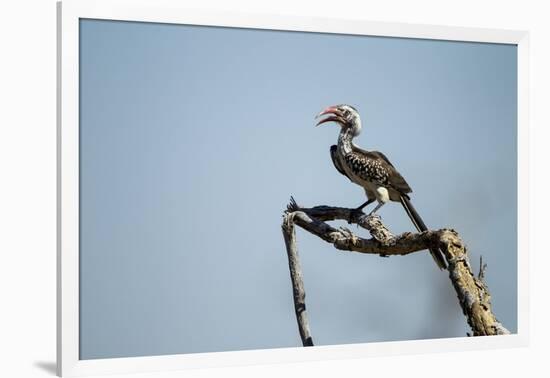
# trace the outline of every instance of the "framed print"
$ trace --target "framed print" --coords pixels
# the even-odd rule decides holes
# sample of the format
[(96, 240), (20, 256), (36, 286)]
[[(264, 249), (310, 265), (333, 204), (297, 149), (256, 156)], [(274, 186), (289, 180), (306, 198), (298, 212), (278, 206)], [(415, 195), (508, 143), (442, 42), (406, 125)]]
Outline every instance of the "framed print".
[(83, 1), (58, 2), (58, 375), (63, 376), (123, 373), (439, 351), (454, 351), (527, 345), (528, 332), (527, 241), (527, 62), (528, 36), (525, 32), (192, 10), (182, 8), (177, 1)]

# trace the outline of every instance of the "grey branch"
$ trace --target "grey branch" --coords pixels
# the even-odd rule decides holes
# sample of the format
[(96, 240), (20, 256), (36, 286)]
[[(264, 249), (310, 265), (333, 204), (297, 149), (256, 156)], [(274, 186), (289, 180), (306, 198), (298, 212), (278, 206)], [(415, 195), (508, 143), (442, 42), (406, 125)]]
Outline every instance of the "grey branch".
[(293, 296), (296, 316), (298, 323), (299, 332), (302, 340), (303, 346), (313, 346), (313, 342), (310, 331), (306, 312), (305, 297), (305, 293), (301, 270), (298, 254), (295, 229), (292, 214), (286, 214), (282, 227), (288, 256), (289, 266), (293, 290)]
[[(461, 307), (474, 336), (495, 335), (504, 335), (510, 333), (497, 319), (492, 311), (490, 292), (484, 280), (485, 265), (481, 262), (480, 273), (477, 277), (473, 274), (467, 254), (467, 249), (456, 231), (450, 229), (430, 230), (419, 233), (405, 233), (398, 235), (393, 235), (378, 215), (366, 216), (363, 212), (352, 209), (338, 207), (318, 206), (311, 208), (300, 208), (292, 198), (284, 215), (283, 232), (287, 249), (297, 320), (303, 345), (313, 345), (305, 308), (305, 291), (298, 256), (294, 224), (332, 244), (336, 249), (383, 256), (404, 255), (425, 250), (431, 247), (440, 248), (444, 254), (448, 264), (449, 277), (456, 292)], [(325, 221), (344, 220), (368, 230), (373, 239), (360, 238), (345, 228), (334, 228)]]

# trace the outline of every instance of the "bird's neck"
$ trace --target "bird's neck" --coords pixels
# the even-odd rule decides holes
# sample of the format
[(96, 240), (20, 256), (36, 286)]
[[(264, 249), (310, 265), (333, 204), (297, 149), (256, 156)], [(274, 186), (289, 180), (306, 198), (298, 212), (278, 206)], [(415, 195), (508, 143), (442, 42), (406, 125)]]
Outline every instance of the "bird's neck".
[(338, 142), (338, 148), (342, 154), (347, 154), (352, 152), (352, 141), (354, 137), (352, 130), (349, 128), (345, 128), (347, 129), (342, 129), (339, 135)]

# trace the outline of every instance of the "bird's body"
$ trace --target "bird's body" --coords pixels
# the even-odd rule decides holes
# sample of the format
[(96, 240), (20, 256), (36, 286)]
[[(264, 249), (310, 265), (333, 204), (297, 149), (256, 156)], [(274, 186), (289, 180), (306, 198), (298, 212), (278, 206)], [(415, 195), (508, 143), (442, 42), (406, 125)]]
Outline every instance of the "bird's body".
[[(400, 202), (418, 231), (426, 231), (427, 228), (410, 201), (409, 193), (413, 192), (406, 181), (384, 154), (377, 151), (367, 151), (360, 148), (353, 143), (353, 138), (361, 132), (361, 123), (357, 111), (349, 105), (341, 105), (328, 108), (319, 115), (335, 114), (319, 122), (318, 125), (327, 122), (336, 122), (342, 126), (338, 139), (338, 144), (331, 146), (330, 152), (333, 163), (336, 169), (351, 181), (364, 189), (368, 200), (357, 209), (360, 210), (374, 201), (378, 201), (378, 205), (370, 214), (375, 213), (381, 206), (390, 201)], [(446, 269), (446, 262), (440, 250), (435, 247), (429, 251), (440, 269)]]
[(376, 151), (365, 151), (352, 144), (350, 153), (343, 148), (336, 145), (331, 146), (331, 157), (337, 170), (356, 184), (364, 188), (366, 195), (369, 200), (377, 200), (384, 203), (388, 202), (389, 200), (399, 202), (402, 195), (412, 192), (412, 190), (406, 181), (396, 170), (387, 157), (380, 152)]

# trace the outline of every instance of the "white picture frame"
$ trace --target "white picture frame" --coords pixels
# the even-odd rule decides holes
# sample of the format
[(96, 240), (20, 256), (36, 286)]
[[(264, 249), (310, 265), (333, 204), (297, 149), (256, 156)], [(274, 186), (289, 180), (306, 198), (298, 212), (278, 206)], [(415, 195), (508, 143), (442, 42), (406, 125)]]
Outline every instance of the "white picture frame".
[[(114, 0), (107, 2), (76, 0), (58, 3), (58, 181), (57, 306), (57, 371), (59, 376), (134, 373), (204, 367), (215, 367), (284, 362), (420, 353), (457, 351), (526, 346), (529, 332), (528, 277), (528, 69), (529, 35), (524, 31), (483, 29), (315, 18), (266, 14), (253, 14), (186, 9), (176, 0), (148, 0), (132, 1)], [(470, 337), (430, 340), (390, 342), (361, 344), (212, 353), (85, 360), (79, 360), (79, 136), (79, 22), (81, 18), (265, 29), (411, 38), (514, 44), (518, 46), (518, 288), (518, 333), (513, 335), (486, 337)]]

